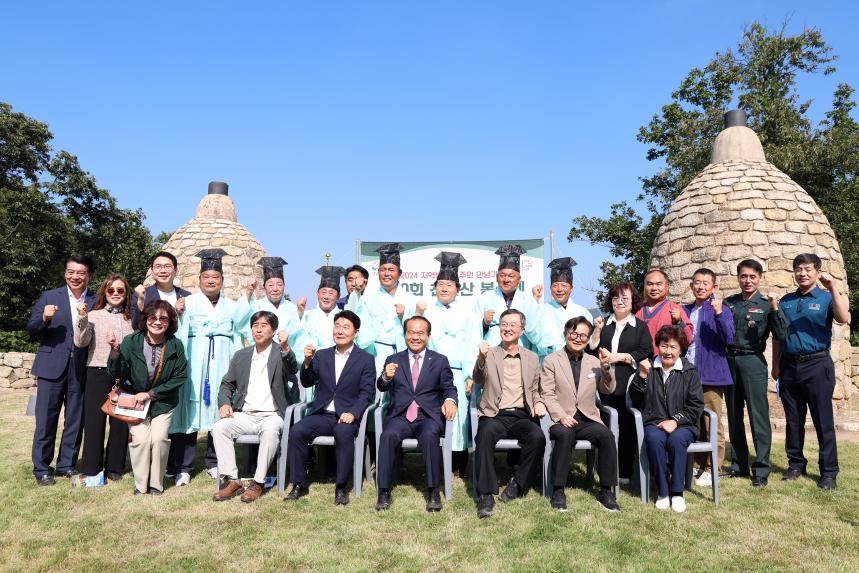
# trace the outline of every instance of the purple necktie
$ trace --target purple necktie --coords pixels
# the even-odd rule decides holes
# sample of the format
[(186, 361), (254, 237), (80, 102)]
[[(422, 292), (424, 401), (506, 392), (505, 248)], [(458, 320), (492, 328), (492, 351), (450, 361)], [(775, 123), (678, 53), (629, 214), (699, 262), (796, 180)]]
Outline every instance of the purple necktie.
[[(420, 372), (420, 364), (419, 366), (420, 355), (415, 355), (415, 358), (412, 367), (411, 373), (413, 385), (413, 389), (415, 390)], [(409, 422), (414, 422), (418, 415), (418, 406), (417, 402), (413, 400), (408, 407), (406, 417)]]

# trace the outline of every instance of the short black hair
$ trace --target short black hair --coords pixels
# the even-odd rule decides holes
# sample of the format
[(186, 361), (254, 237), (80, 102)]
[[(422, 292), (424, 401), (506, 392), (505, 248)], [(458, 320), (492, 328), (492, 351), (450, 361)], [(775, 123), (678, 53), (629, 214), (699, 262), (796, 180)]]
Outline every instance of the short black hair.
[(172, 253), (165, 251), (159, 251), (150, 257), (149, 264), (150, 269), (154, 263), (156, 259), (162, 257), (170, 259), (174, 267), (174, 268), (178, 269), (178, 262), (176, 257)]
[(335, 315), (334, 322), (342, 318), (349, 320), (353, 325), (356, 330), (360, 330), (361, 321), (358, 315), (354, 312), (350, 310), (343, 310)]
[(250, 325), (252, 326), (261, 319), (265, 319), (271, 327), (275, 330), (278, 328), (278, 317), (273, 313), (269, 311), (265, 310), (261, 310), (254, 313), (251, 317), (250, 321)]
[(813, 264), (816, 270), (820, 270), (822, 265), (822, 261), (818, 255), (811, 253), (804, 253), (796, 256), (793, 260), (792, 267), (794, 271), (801, 265), (806, 264)]
[(178, 328), (178, 315), (175, 309), (168, 301), (159, 299), (160, 300), (151, 301), (145, 305), (140, 315), (138, 327), (141, 332), (147, 332), (147, 320), (150, 315), (155, 315), (158, 310), (164, 310), (169, 318), (169, 324), (165, 334), (166, 336), (170, 336), (174, 335)]
[(593, 332), (594, 326), (586, 317), (582, 316), (577, 316), (570, 319), (565, 323), (564, 327), (564, 331), (565, 335), (570, 332), (574, 331), (579, 325), (583, 323), (587, 325), (591, 334)]
[(604, 301), (604, 310), (609, 313), (613, 313), (613, 307), (611, 302), (614, 297), (619, 296), (625, 291), (629, 290), (631, 297), (631, 314), (637, 312), (642, 305), (643, 301), (639, 292), (635, 286), (630, 282), (621, 282), (614, 285), (610, 288)]
[(526, 324), (526, 318), (523, 312), (513, 308), (503, 311), (499, 318), (499, 326), (501, 321), (505, 316), (512, 315), (519, 315), (521, 323), (523, 330)]
[(682, 327), (673, 325), (665, 325), (658, 330), (654, 338), (657, 348), (662, 342), (666, 342), (672, 340), (676, 341), (680, 347), (681, 355), (685, 354), (689, 345), (688, 339)]
[(86, 266), (89, 274), (92, 275), (95, 270), (95, 262), (91, 257), (86, 255), (72, 254), (73, 255), (68, 255), (65, 261), (64, 266), (65, 268), (71, 262), (76, 264), (80, 264)]
[(762, 264), (758, 261), (754, 259), (745, 259), (739, 262), (736, 268), (737, 275), (739, 275), (742, 268), (747, 268), (755, 271), (757, 274), (762, 276), (764, 274), (764, 270)]
[(658, 273), (662, 275), (667, 285), (671, 285), (671, 280), (665, 271), (659, 268), (651, 268), (645, 273), (644, 277), (645, 281), (648, 275), (655, 273)]
[(709, 275), (713, 281), (714, 285), (717, 283), (717, 280), (715, 272), (708, 268), (703, 267), (698, 269), (693, 273), (693, 277), (696, 275)]
[(369, 279), (369, 272), (367, 269), (360, 265), (355, 264), (347, 268), (344, 273), (344, 277), (348, 277), (349, 273), (357, 271), (367, 280)]
[(407, 331), (408, 325), (410, 321), (415, 320), (421, 320), (425, 322), (427, 326), (427, 334), (431, 334), (431, 324), (429, 320), (423, 316), (419, 315), (413, 315), (413, 316), (405, 320), (403, 324), (403, 329), (404, 335)]

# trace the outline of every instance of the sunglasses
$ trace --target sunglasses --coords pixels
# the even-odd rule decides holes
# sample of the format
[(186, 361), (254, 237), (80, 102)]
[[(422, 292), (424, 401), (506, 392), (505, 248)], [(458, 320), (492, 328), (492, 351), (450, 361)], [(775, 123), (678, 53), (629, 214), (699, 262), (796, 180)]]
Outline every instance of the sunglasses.
[(160, 316), (152, 315), (147, 315), (147, 322), (152, 324), (160, 322), (161, 323), (166, 323), (170, 320), (168, 316), (158, 315)]
[(124, 288), (112, 288), (112, 287), (105, 290), (106, 294), (110, 295), (117, 294), (122, 295), (126, 292)]

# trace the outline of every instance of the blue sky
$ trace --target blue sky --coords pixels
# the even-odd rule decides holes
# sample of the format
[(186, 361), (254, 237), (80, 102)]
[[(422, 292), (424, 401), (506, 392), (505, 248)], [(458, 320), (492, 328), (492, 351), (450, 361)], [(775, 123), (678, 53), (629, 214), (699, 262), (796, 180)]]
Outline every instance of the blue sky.
[(723, 2), (679, 1), (608, 3), (545, 1), (303, 2), (28, 2), (6, 5), (0, 26), (5, 58), (0, 83), (0, 99), (51, 126), (55, 147), (69, 150), (124, 207), (145, 209), (152, 232), (171, 231), (190, 219), (210, 180), (227, 180), (240, 218), (270, 253), (287, 259), (287, 289), (296, 297), (316, 291), (316, 269), (330, 250), (335, 264), (352, 264), (355, 241), (488, 240), (556, 235), (556, 255), (578, 259), (576, 300), (589, 306), (606, 249), (565, 241), (573, 216), (608, 214), (610, 203), (637, 197), (640, 177), (657, 170), (634, 137), (693, 66), (704, 66), (714, 53), (735, 46), (745, 26), (758, 19), (776, 28), (789, 15), (791, 32), (817, 26), (840, 58), (835, 76), (801, 78), (801, 95), (817, 100), (811, 115), (823, 114), (839, 81), (859, 87), (858, 10), (851, 2)]

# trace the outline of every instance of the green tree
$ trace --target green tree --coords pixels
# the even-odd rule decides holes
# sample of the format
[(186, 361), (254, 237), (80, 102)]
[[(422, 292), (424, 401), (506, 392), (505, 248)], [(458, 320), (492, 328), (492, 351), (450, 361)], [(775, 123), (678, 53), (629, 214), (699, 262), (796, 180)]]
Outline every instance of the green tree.
[(4, 241), (0, 255), (0, 330), (17, 330), (24, 326), (30, 308), (41, 290), (61, 284), (64, 257), (73, 252), (89, 254), (97, 261), (96, 281), (113, 271), (124, 273), (134, 286), (145, 277), (147, 259), (156, 246), (144, 222), (145, 216), (141, 210), (122, 209), (107, 190), (99, 188), (94, 177), (81, 168), (76, 157), (65, 151), (54, 151), (50, 144), (53, 137), (47, 125), (13, 110), (11, 105), (0, 101), (0, 240)]
[(794, 35), (787, 34), (788, 23), (773, 31), (756, 22), (745, 30), (737, 47), (717, 54), (702, 68), (693, 68), (672, 94), (672, 98), (649, 123), (638, 130), (637, 140), (647, 145), (646, 159), (664, 164), (653, 175), (641, 177), (642, 191), (635, 204), (624, 202), (613, 204), (608, 218), (582, 216), (574, 218), (568, 240), (585, 239), (608, 247), (616, 261), (603, 262), (600, 283), (605, 287), (624, 279), (641, 285), (650, 260), (649, 254), (664, 215), (684, 187), (709, 163), (712, 142), (723, 128), (723, 112), (735, 106), (749, 114), (749, 126), (757, 132), (769, 161), (788, 174), (812, 196), (829, 219), (844, 253), (853, 307), (859, 299), (859, 256), (857, 252), (859, 217), (859, 194), (855, 181), (859, 159), (859, 129), (851, 116), (854, 106), (852, 87), (842, 83), (835, 91), (832, 108), (816, 126), (807, 115), (813, 101), (801, 99), (798, 88), (799, 75), (835, 73), (835, 56), (818, 29), (810, 28)]

